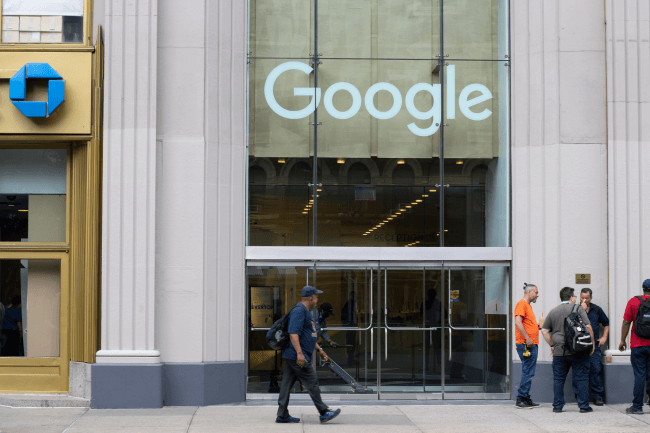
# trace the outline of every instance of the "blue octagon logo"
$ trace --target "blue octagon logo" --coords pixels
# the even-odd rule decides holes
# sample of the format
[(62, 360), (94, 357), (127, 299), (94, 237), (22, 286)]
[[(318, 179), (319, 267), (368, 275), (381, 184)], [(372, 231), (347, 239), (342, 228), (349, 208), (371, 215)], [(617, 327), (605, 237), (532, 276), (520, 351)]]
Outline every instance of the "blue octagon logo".
[[(47, 63), (29, 63), (24, 66), (10, 79), (9, 94), (10, 99), (15, 106), (27, 117), (34, 118), (44, 118), (49, 116), (64, 100), (65, 86), (65, 82), (59, 74)], [(41, 101), (25, 101), (27, 79), (49, 79), (48, 84), (48, 98), (47, 102)]]

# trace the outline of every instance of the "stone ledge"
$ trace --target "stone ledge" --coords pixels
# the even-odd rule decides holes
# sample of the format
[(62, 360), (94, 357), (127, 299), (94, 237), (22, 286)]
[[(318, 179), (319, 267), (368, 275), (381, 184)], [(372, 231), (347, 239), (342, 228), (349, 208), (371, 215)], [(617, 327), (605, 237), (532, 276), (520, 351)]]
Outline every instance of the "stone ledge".
[(0, 394), (0, 405), (18, 408), (44, 408), (48, 407), (57, 408), (75, 408), (90, 407), (90, 400), (63, 394)]

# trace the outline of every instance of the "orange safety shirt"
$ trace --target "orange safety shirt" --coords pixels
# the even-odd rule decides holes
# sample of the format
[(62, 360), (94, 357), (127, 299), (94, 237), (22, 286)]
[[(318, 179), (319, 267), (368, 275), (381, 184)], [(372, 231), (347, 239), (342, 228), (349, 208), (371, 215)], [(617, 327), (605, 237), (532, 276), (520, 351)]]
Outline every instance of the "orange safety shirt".
[[(531, 305), (523, 299), (516, 304), (514, 315), (522, 317), (522, 321), (524, 328), (535, 345), (539, 345), (539, 329), (537, 321)], [(525, 344), (525, 337), (520, 333), (519, 329), (515, 326), (516, 340), (516, 344)]]

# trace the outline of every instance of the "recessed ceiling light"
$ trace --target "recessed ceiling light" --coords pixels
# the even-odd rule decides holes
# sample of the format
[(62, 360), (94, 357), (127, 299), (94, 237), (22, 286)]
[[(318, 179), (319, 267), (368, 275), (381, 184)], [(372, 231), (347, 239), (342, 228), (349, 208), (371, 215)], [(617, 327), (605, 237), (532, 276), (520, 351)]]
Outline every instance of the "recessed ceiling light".
[(406, 208), (412, 208), (412, 206), (411, 205), (407, 205)]
[(435, 192), (438, 190), (434, 189), (430, 189), (432, 190), (429, 190), (429, 192)]
[(419, 199), (415, 201), (418, 203), (423, 202), (421, 201), (423, 200)]
[(278, 163), (284, 164), (285, 163), (285, 159), (283, 158), (279, 158), (278, 161)]
[(392, 218), (394, 217), (390, 217), (386, 219), (391, 220), (394, 219)]
[(426, 197), (425, 198), (430, 196), (428, 194), (424, 194), (423, 196), (422, 194), (422, 197)]

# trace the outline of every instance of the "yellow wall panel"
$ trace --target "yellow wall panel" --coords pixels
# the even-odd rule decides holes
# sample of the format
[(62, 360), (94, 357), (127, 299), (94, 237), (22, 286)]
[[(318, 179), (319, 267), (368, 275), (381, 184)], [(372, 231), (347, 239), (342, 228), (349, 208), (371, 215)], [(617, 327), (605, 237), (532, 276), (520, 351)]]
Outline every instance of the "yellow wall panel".
[[(90, 134), (91, 130), (92, 100), (92, 53), (88, 52), (0, 52), (0, 101), (0, 134)], [(9, 78), (24, 65), (28, 63), (43, 63), (47, 63), (57, 71), (63, 78), (65, 82), (65, 100), (48, 118), (27, 118), (13, 105), (9, 97)], [(47, 80), (28, 79), (26, 100), (37, 101), (47, 101)]]

